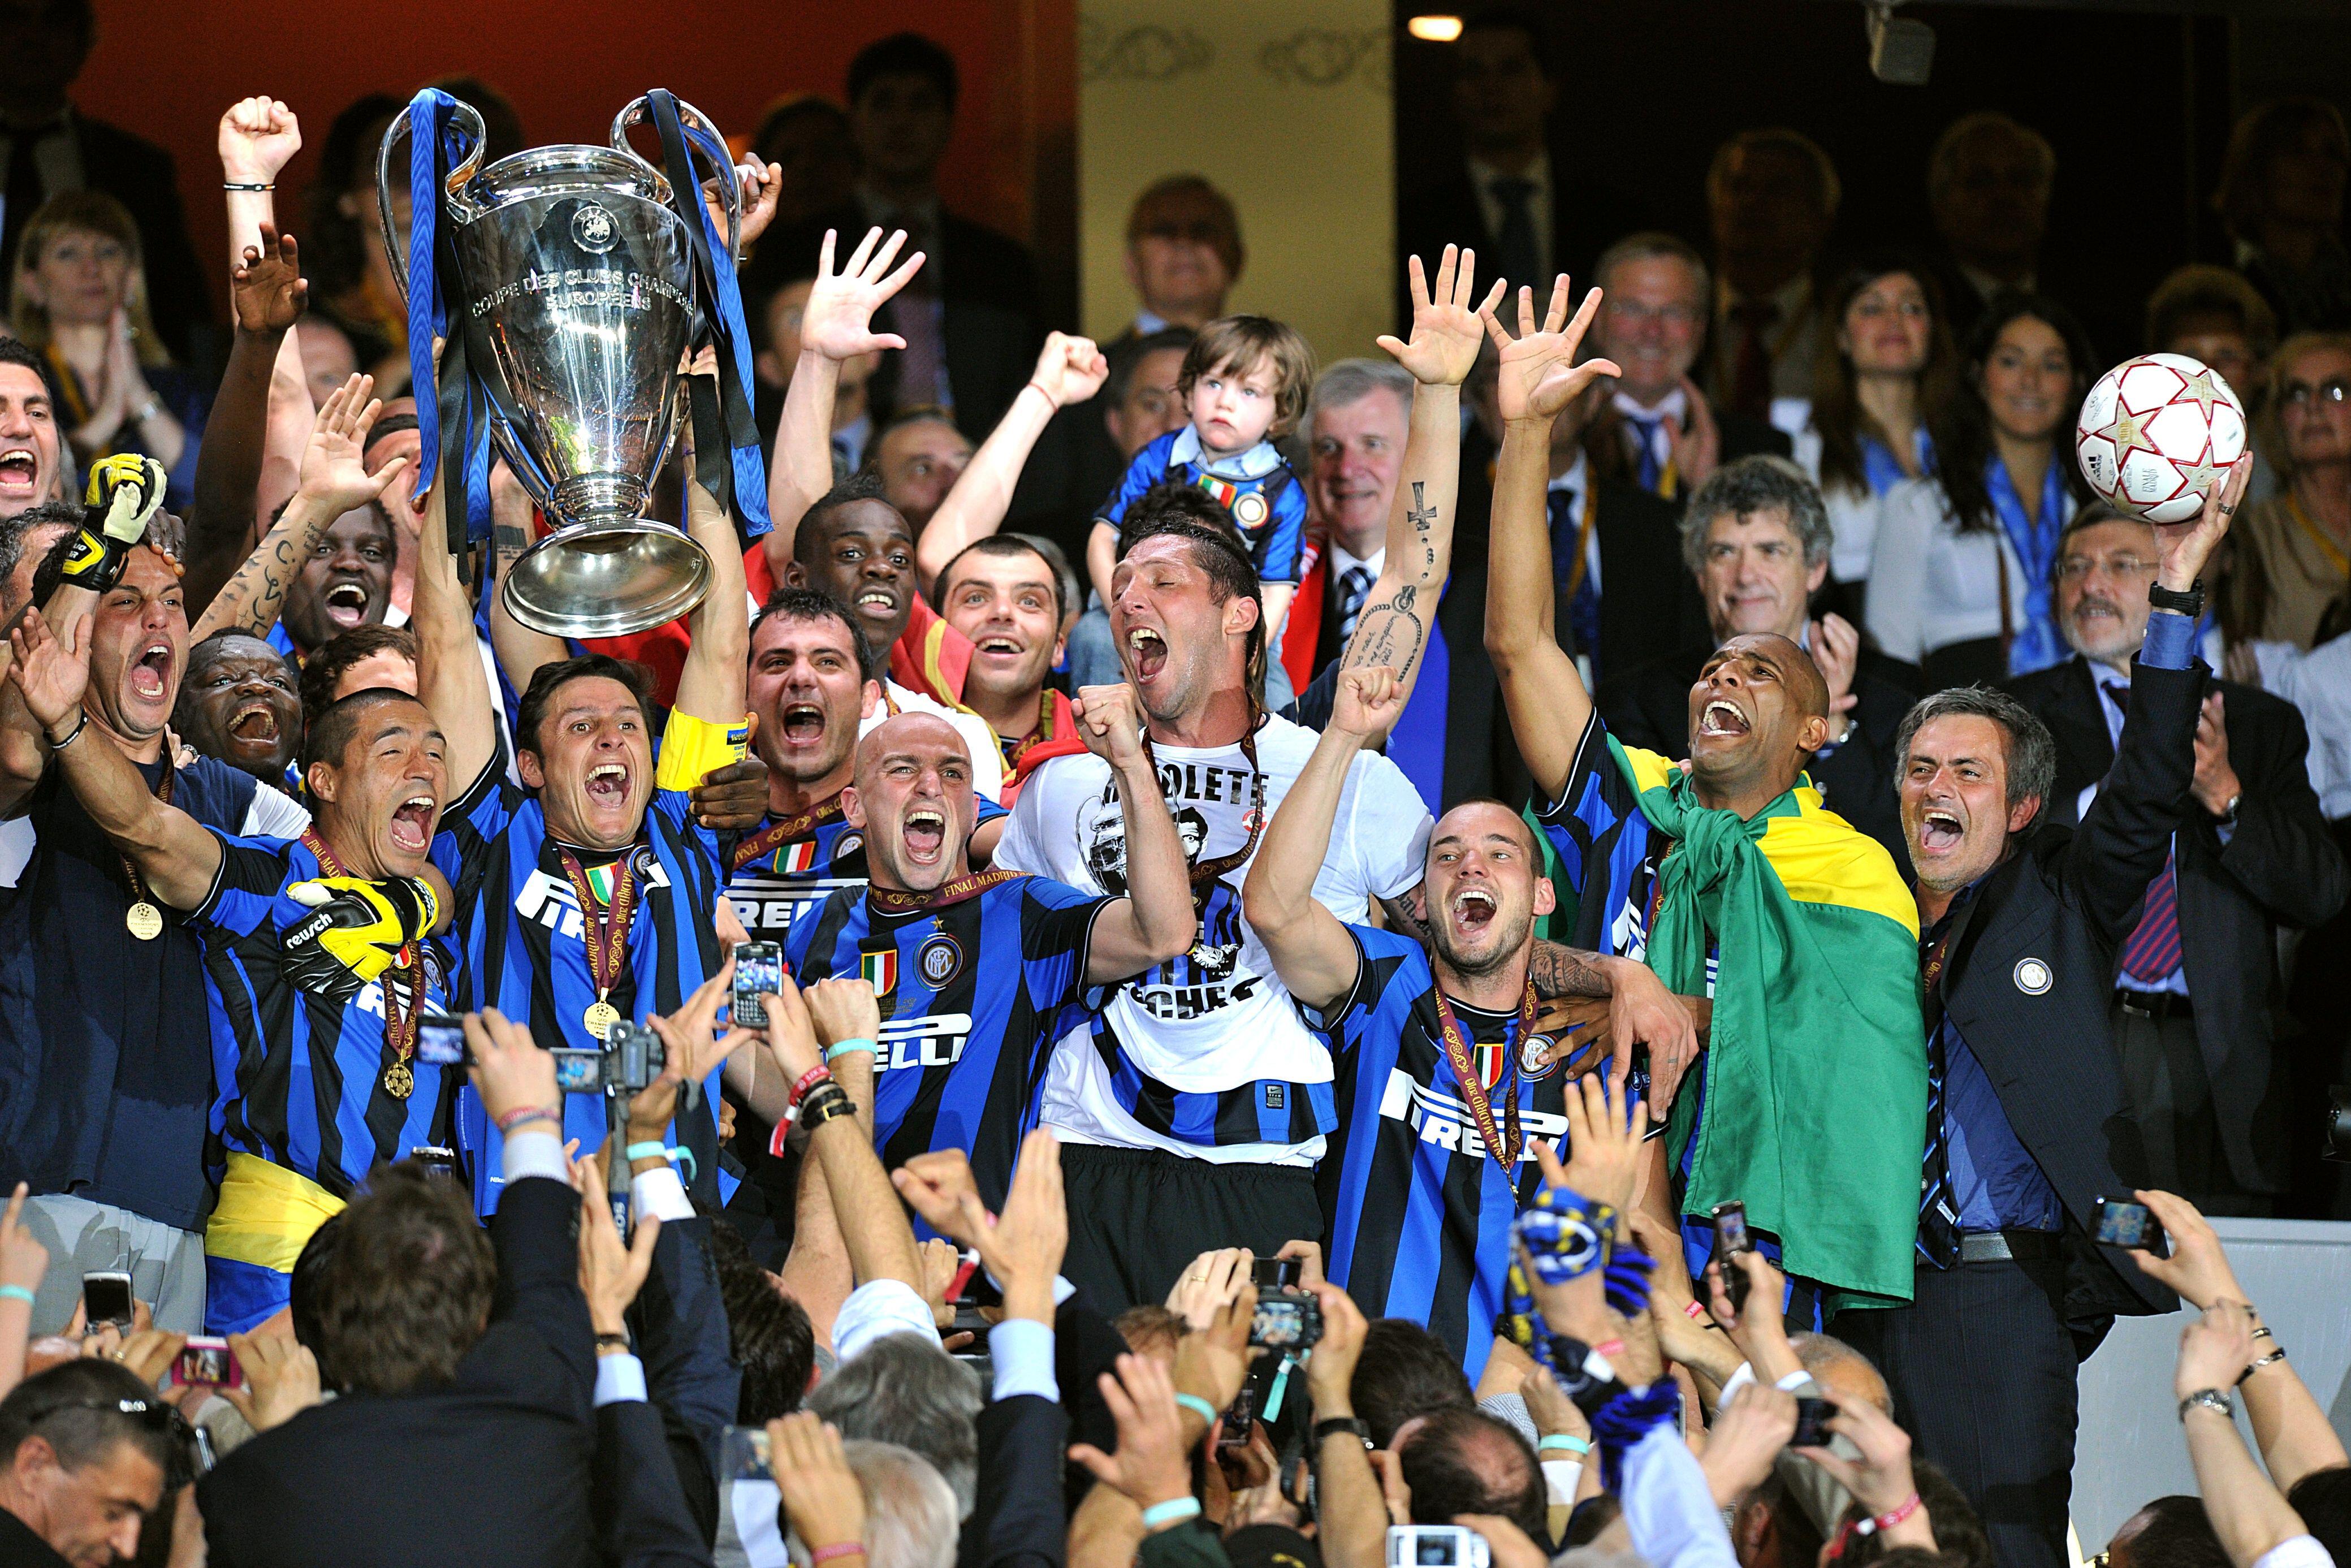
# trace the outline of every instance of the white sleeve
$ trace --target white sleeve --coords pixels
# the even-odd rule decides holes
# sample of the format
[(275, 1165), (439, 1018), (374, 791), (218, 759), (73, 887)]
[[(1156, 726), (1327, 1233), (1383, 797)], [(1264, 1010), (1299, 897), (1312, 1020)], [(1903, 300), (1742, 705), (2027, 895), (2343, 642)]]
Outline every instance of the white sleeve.
[(1889, 491), (1881, 502), (1865, 597), (1867, 630), (1887, 656), (1916, 663), (1924, 651), (1924, 595), (1928, 551), (1942, 511), (1940, 488), (1933, 481), (1909, 480)]
[(1621, 1500), (1633, 1549), (1654, 1568), (1736, 1568), (1737, 1560), (1719, 1510), (1715, 1505), (1703, 1471), (1672, 1422), (1662, 1422), (1644, 1436), (1625, 1458)]
[(250, 802), (239, 837), (298, 838), (311, 823), (311, 817), (308, 810), (290, 797), (265, 783), (257, 783), (254, 797)]
[(1003, 758), (1000, 743), (991, 726), (975, 715), (965, 713), (955, 715), (956, 727), (963, 734), (967, 746), (972, 756), (975, 790), (977, 794), (992, 801), (1000, 801), (1004, 779)]
[(1053, 870), (1043, 854), (1039, 838), (1040, 821), (1049, 787), (1046, 775), (1054, 764), (1049, 761), (1028, 778), (1006, 821), (991, 863), (994, 868), (1029, 873), (1040, 875), (1053, 875)]
[(2325, 1547), (2314, 1537), (2307, 1533), (2287, 1539), (2256, 1559), (2252, 1568), (2335, 1568), (2334, 1560)]
[(1397, 765), (1383, 755), (1365, 753), (1353, 765), (1347, 829), (1349, 842), (1367, 895), (1374, 899), (1398, 897), (1424, 881), (1427, 844), (1435, 821), (1413, 784)]

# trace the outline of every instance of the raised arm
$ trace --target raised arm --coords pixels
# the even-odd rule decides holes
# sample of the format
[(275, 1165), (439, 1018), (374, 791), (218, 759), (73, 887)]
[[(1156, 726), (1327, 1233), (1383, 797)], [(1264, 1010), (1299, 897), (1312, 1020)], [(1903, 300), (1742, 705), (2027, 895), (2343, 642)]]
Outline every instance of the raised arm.
[(1267, 827), (1242, 891), (1244, 916), (1270, 956), (1286, 988), (1306, 1007), (1327, 1011), (1354, 988), (1361, 961), (1356, 943), (1340, 920), (1312, 896), (1313, 883), (1328, 854), (1335, 815), (1350, 768), (1362, 750), (1391, 727), (1402, 708), (1405, 695), (1394, 671), (1384, 666), (1347, 667), (1340, 671), (1332, 712), (1311, 755)]
[(820, 246), (818, 273), (802, 315), (801, 350), (785, 399), (771, 459), (768, 507), (773, 528), (764, 542), (771, 568), (780, 581), (790, 560), (796, 525), (809, 507), (832, 486), (831, 426), (841, 364), (861, 354), (905, 347), (902, 337), (870, 330), (872, 314), (902, 288), (925, 259), (917, 251), (893, 273), (889, 268), (904, 240), (904, 231), (894, 231), (885, 242), (877, 227), (869, 231), (840, 272), (834, 273), (835, 234), (828, 229)]
[[(1484, 331), (1474, 309), (1475, 253), (1447, 246), (1432, 291), (1416, 256), (1409, 264), (1413, 317), (1409, 343), (1388, 336), (1377, 340), (1416, 379), (1407, 444), (1387, 527), (1383, 570), (1371, 590), (1342, 661), (1344, 668), (1386, 667), (1395, 673), (1397, 697), (1394, 718), (1410, 698), (1427, 643), (1427, 632), (1449, 576), (1459, 479), (1460, 386), (1476, 361)], [(1489, 311), (1499, 301), (1505, 286), (1498, 280), (1483, 305)]]
[(1081, 737), (1087, 749), (1111, 764), (1120, 794), (1127, 853), (1129, 895), (1110, 904), (1094, 921), (1088, 950), (1087, 980), (1101, 985), (1132, 977), (1186, 952), (1196, 937), (1197, 919), (1191, 895), (1188, 862), (1142, 741), (1142, 722), (1132, 685), (1083, 687), (1075, 706)]
[(286, 595), (325, 528), (345, 513), (383, 497), (405, 474), (407, 458), (399, 456), (371, 476), (361, 462), (368, 435), (382, 407), (373, 397), (371, 377), (354, 373), (322, 406), (301, 460), (299, 486), (271, 531), (212, 601), (190, 632), (192, 644), (218, 631), (232, 630), (264, 638), (282, 614)]
[(2234, 1568), (2251, 1568), (2273, 1548), (2307, 1531), (2304, 1521), (2248, 1452), (2231, 1415), (2228, 1396), (2254, 1358), (2252, 1315), (2241, 1301), (2217, 1300), (2183, 1330), (2174, 1386), (2188, 1449), (2208, 1519)]
[(1109, 375), (1108, 361), (1092, 340), (1050, 332), (1031, 378), (971, 459), (916, 540), (917, 580), (927, 594), (946, 564), (971, 543), (998, 531), (1009, 507), (1017, 481), (1033, 448), (1056, 413), (1096, 395)]
[(449, 549), (445, 515), (445, 476), (435, 476), (420, 533), (416, 578), (412, 601), (412, 625), (419, 646), (418, 694), (444, 732), (448, 749), (447, 772), (455, 789), (468, 789), (495, 758), (497, 745), (496, 700), (480, 657), (471, 609)]
[(90, 736), (82, 700), (89, 678), (88, 653), (93, 616), (87, 610), (73, 614), (61, 639), (40, 615), (26, 615), (10, 635), (14, 658), (8, 675), (51, 743), (51, 756), (93, 821), (129, 857), (159, 900), (176, 910), (194, 909), (209, 896), (224, 854), (218, 839), (187, 812), (157, 800), (128, 757), (102, 736)]
[(296, 240), (266, 224), (232, 268), (233, 344), (196, 458), (189, 531), (189, 559), (184, 584), (191, 611), (205, 608), (245, 556), (253, 537), (269, 427), (273, 387), (285, 354), (294, 350), (291, 329), (304, 308), (308, 287), (300, 274)]
[(681, 671), (675, 706), (691, 716), (719, 724), (740, 724), (745, 712), (749, 636), (742, 549), (732, 519), (710, 493), (691, 477), (691, 455), (684, 486), (688, 532), (710, 557), (714, 572), (708, 592), (686, 619), (691, 642)]
[(1575, 352), (1602, 298), (1599, 289), (1590, 291), (1572, 321), (1568, 319), (1569, 279), (1559, 276), (1541, 329), (1536, 328), (1531, 289), (1519, 291), (1520, 338), (1511, 340), (1490, 307), (1480, 313), (1500, 353), (1497, 396), (1506, 428), (1494, 481), (1485, 642), (1501, 685), (1514, 737), (1537, 789), (1550, 799), (1564, 786), (1593, 707), (1573, 661), (1558, 644), (1553, 632), (1554, 591), (1546, 507), (1552, 426), (1598, 374), (1622, 373), (1607, 360), (1575, 363)]

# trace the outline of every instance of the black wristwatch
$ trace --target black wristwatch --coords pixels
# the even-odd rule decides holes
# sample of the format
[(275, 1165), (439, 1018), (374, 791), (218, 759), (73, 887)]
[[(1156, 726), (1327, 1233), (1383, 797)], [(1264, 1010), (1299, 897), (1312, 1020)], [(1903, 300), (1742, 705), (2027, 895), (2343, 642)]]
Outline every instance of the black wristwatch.
[(2204, 586), (2199, 577), (2187, 591), (2175, 591), (2164, 588), (2159, 581), (2151, 582), (2148, 591), (2148, 601), (2152, 608), (2184, 614), (2192, 619), (2201, 616), (2204, 607)]
[(1368, 1423), (1360, 1417), (1344, 1416), (1319, 1420), (1312, 1425), (1311, 1435), (1315, 1447), (1318, 1450), (1324, 1440), (1335, 1434), (1342, 1432), (1353, 1434), (1367, 1451), (1374, 1447)]

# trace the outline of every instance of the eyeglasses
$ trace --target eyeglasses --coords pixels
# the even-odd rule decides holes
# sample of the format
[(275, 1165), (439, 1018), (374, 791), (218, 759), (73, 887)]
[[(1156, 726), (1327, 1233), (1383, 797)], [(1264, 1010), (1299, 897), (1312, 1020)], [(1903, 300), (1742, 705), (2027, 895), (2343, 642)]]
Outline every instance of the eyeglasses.
[(1620, 320), (1635, 325), (1660, 322), (1677, 327), (1693, 327), (1703, 319), (1703, 313), (1697, 308), (1679, 305), (1657, 307), (1612, 299), (1605, 302), (1604, 308)]
[(2079, 583), (2096, 572), (2102, 571), (2117, 579), (2127, 580), (2152, 574), (2157, 569), (2158, 563), (2131, 556), (2119, 556), (2096, 559), (2070, 555), (2060, 561), (2055, 574), (2060, 580), (2069, 584)]
[(2283, 402), (2285, 406), (2300, 408), (2315, 402), (2340, 404), (2351, 399), (2351, 378), (2338, 376), (2316, 384), (2299, 382), (2289, 382), (2283, 391)]

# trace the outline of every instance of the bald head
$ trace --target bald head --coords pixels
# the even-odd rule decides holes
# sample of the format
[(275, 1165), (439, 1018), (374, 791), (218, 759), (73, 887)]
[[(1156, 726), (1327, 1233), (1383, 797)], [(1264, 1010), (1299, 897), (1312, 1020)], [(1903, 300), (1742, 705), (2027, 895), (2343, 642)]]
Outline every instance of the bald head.
[(960, 733), (942, 716), (926, 713), (902, 713), (890, 717), (863, 735), (856, 747), (853, 772), (862, 784), (884, 758), (914, 753), (949, 752), (969, 764), (969, 753)]
[(892, 716), (859, 740), (852, 784), (842, 794), (847, 821), (864, 831), (870, 877), (876, 889), (927, 893), (967, 870), (967, 844), (976, 819), (972, 759), (960, 734), (946, 719), (932, 714), (908, 713)]
[(1782, 678), (1801, 716), (1827, 718), (1830, 700), (1824, 678), (1813, 656), (1800, 643), (1779, 633), (1749, 633), (1730, 640), (1730, 643), (1753, 645), (1782, 671)]

